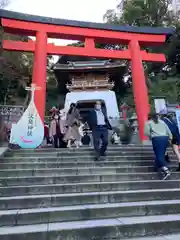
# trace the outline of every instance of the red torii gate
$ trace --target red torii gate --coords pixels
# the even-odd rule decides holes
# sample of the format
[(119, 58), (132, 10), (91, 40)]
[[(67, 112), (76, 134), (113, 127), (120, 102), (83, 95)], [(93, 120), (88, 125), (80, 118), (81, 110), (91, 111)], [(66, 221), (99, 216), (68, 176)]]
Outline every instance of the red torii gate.
[[(166, 36), (173, 34), (174, 29), (166, 28), (155, 28), (145, 27), (141, 28), (128, 26), (122, 26), (83, 22), (59, 19), (54, 19), (50, 18), (24, 14), (5, 10), (1, 10), (0, 13), (1, 24), (5, 32), (9, 33), (36, 37), (36, 41), (30, 41), (26, 42), (6, 40), (3, 41), (3, 49), (17, 51), (34, 52), (34, 61), (32, 82), (42, 89), (35, 93), (35, 104), (43, 122), (44, 120), (46, 93), (46, 68), (47, 54), (54, 55), (68, 55), (96, 57), (112, 59), (124, 59), (132, 61), (131, 62), (134, 98), (139, 126), (140, 137), (142, 141), (146, 139), (144, 135), (144, 124), (147, 118), (149, 111), (148, 94), (142, 61), (162, 62), (166, 61), (164, 54), (149, 53), (145, 51), (141, 50), (141, 46), (162, 45), (166, 40)], [(47, 44), (48, 37), (51, 38), (66, 39), (84, 41), (85, 45), (84, 47), (62, 46), (57, 46), (53, 44)], [(123, 44), (128, 45), (128, 50), (116, 50), (98, 49), (95, 47), (95, 43), (116, 44)]]

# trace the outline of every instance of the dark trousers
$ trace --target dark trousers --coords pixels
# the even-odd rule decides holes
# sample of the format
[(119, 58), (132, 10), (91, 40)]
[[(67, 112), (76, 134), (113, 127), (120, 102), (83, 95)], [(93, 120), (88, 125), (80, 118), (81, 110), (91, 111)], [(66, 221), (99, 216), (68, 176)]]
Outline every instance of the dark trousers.
[[(93, 138), (94, 148), (96, 155), (96, 157), (103, 156), (104, 156), (106, 150), (108, 145), (108, 131), (107, 127), (103, 126), (97, 126), (96, 128), (92, 130), (92, 134)], [(102, 140), (102, 144), (100, 146), (100, 143)]]
[(54, 148), (65, 148), (66, 146), (65, 142), (63, 140), (63, 135), (61, 134), (57, 135), (57, 134), (53, 136), (53, 138), (54, 142), (53, 140)]
[(157, 137), (153, 137), (152, 140), (153, 149), (155, 154), (155, 159), (156, 167), (159, 168), (166, 167), (167, 165), (167, 163), (165, 158), (165, 154), (168, 146), (168, 137), (164, 136), (161, 136)]
[(51, 140), (50, 140), (49, 136), (45, 136), (44, 139), (46, 140), (46, 144), (51, 144)]

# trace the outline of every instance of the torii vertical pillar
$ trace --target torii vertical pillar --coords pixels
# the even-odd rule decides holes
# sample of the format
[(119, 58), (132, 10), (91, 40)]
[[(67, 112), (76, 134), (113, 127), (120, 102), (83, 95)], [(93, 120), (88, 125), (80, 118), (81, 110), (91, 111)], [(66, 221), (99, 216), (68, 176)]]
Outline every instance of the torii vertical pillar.
[(40, 88), (40, 91), (35, 91), (35, 104), (42, 121), (44, 122), (45, 107), (46, 101), (46, 76), (47, 56), (47, 33), (44, 31), (37, 31), (36, 36), (35, 49), (34, 58), (33, 73), (33, 77), (32, 82), (37, 85), (36, 86)]
[(131, 68), (133, 83), (133, 87), (134, 99), (136, 107), (136, 112), (138, 121), (139, 129), (139, 134), (141, 141), (143, 141), (147, 139), (144, 135), (144, 126), (148, 116), (149, 110), (148, 94), (145, 77), (143, 64), (142, 63), (142, 58), (140, 50), (139, 42), (136, 40), (131, 40), (129, 46), (129, 48), (131, 52)]

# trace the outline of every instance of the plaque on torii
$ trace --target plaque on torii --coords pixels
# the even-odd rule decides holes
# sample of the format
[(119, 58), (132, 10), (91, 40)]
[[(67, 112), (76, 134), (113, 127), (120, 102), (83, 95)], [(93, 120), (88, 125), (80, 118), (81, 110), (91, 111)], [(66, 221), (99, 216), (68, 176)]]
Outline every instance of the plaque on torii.
[[(120, 26), (95, 23), (81, 22), (59, 19), (55, 19), (44, 17), (28, 15), (29, 14), (16, 13), (5, 10), (0, 10), (1, 23), (6, 33), (15, 33), (21, 35), (32, 36), (36, 36), (36, 41), (21, 42), (21, 41), (3, 40), (3, 49), (8, 50), (31, 52), (34, 52), (33, 83), (41, 87), (40, 91), (35, 93), (35, 104), (42, 120), (44, 121), (46, 94), (46, 61), (47, 55), (63, 55), (84, 56), (108, 59), (115, 59), (130, 60), (131, 64), (133, 84), (133, 90), (140, 135), (142, 141), (146, 139), (144, 135), (144, 125), (149, 112), (148, 94), (142, 61), (163, 62), (167, 61), (164, 54), (159, 54), (147, 52), (141, 49), (141, 46), (162, 45), (166, 40), (166, 35), (170, 35), (173, 34), (174, 29), (166, 28), (158, 28), (144, 27), (140, 28), (131, 26)], [(85, 42), (85, 47), (62, 46), (58, 46), (48, 43), (48, 37), (50, 38), (75, 40)], [(95, 42), (106, 44), (123, 44), (128, 46), (128, 49), (122, 50), (96, 49)]]

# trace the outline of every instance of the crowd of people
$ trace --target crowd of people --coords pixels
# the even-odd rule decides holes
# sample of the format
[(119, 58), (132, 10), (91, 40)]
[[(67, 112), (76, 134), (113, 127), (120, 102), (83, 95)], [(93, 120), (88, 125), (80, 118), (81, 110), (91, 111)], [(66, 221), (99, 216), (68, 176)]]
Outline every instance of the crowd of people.
[[(77, 149), (78, 148), (83, 145), (86, 146), (94, 146), (95, 156), (95, 161), (98, 161), (105, 157), (106, 150), (108, 145), (108, 133), (110, 129), (112, 131), (111, 140), (112, 144), (120, 144), (120, 139), (116, 132), (113, 132), (107, 116), (106, 110), (102, 106), (101, 101), (96, 101), (94, 108), (90, 113), (88, 123), (83, 121), (79, 111), (77, 108), (75, 103), (71, 103), (69, 110), (67, 112), (65, 108), (60, 108), (53, 107), (50, 112), (51, 112), (51, 117), (50, 124), (45, 124), (44, 136), (46, 143), (54, 146), (54, 148), (71, 148), (74, 144)], [(171, 175), (169, 165), (170, 160), (167, 151), (167, 147), (171, 146), (173, 151), (177, 158), (178, 162), (178, 167), (177, 169), (180, 173), (180, 154), (179, 150), (180, 142), (180, 135), (178, 127), (176, 122), (171, 115), (167, 114), (163, 114), (159, 115), (155, 113), (151, 113), (148, 117), (148, 120), (145, 124), (144, 134), (151, 140), (155, 156), (155, 166), (158, 171), (162, 174), (162, 179), (167, 179)], [(89, 133), (89, 129), (91, 129), (91, 136)]]
[[(91, 138), (88, 132), (89, 127), (92, 131), (92, 142), (94, 147), (95, 153), (95, 161), (99, 161), (100, 159), (105, 157), (106, 150), (108, 145), (108, 130), (113, 130), (109, 122), (105, 109), (103, 109), (100, 101), (97, 101), (93, 110), (90, 112), (88, 124), (83, 122), (79, 111), (74, 103), (71, 104), (69, 110), (53, 108), (51, 111), (52, 115), (49, 130), (47, 135), (45, 130), (45, 135), (47, 143), (52, 143), (55, 148), (71, 148), (73, 144), (78, 148), (83, 145), (90, 146), (91, 144)], [(145, 135), (151, 140), (155, 156), (155, 166), (160, 172), (164, 180), (170, 176), (170, 171), (168, 165), (169, 161), (169, 157), (167, 151), (168, 146), (171, 146), (178, 160), (178, 166), (177, 171), (180, 171), (180, 154), (179, 150), (180, 142), (180, 136), (178, 127), (176, 122), (172, 119), (171, 115), (163, 115), (159, 116), (154, 113), (149, 114), (148, 120), (145, 125), (145, 129), (144, 131)], [(113, 132), (111, 138), (111, 144), (119, 144), (119, 138), (115, 132)]]
[(69, 110), (67, 111), (63, 108), (58, 107), (60, 108), (53, 107), (50, 112), (51, 112), (51, 117), (50, 124), (45, 124), (45, 136), (46, 144), (51, 144), (56, 148), (67, 148), (65, 147), (71, 148), (74, 143), (77, 148), (78, 148), (82, 145), (90, 145), (91, 139), (90, 141), (90, 137), (88, 133), (89, 128), (87, 123), (83, 123), (83, 122), (78, 109), (76, 108), (76, 104), (72, 103), (70, 106)]
[(168, 165), (169, 161), (169, 157), (167, 153), (167, 149), (169, 145), (171, 146), (177, 158), (178, 162), (178, 166), (177, 171), (180, 171), (180, 154), (179, 150), (180, 142), (180, 137), (179, 130), (177, 124), (173, 119), (171, 115), (166, 114), (159, 116), (157, 114), (154, 113), (150, 114), (148, 120), (145, 125), (145, 134), (152, 142), (152, 144), (155, 156), (155, 161), (156, 167), (162, 175), (162, 177), (165, 181), (170, 175), (170, 171)]
[[(106, 151), (108, 143), (108, 130), (113, 130), (109, 122), (105, 109), (103, 109), (100, 101), (97, 101), (94, 108), (89, 115), (89, 121), (90, 127), (86, 122), (84, 123), (79, 111), (74, 103), (71, 103), (69, 110), (62, 109), (52, 108), (51, 113), (51, 119), (49, 131), (45, 124), (45, 137), (47, 144), (52, 143), (55, 148), (71, 148), (74, 143), (77, 149), (78, 148), (83, 145), (90, 146), (91, 144), (91, 138), (88, 132), (89, 127), (91, 128), (92, 132), (92, 136), (95, 153), (95, 159), (97, 162), (100, 158), (105, 156)], [(117, 143), (117, 137), (114, 133), (114, 139), (115, 139), (114, 143)]]

